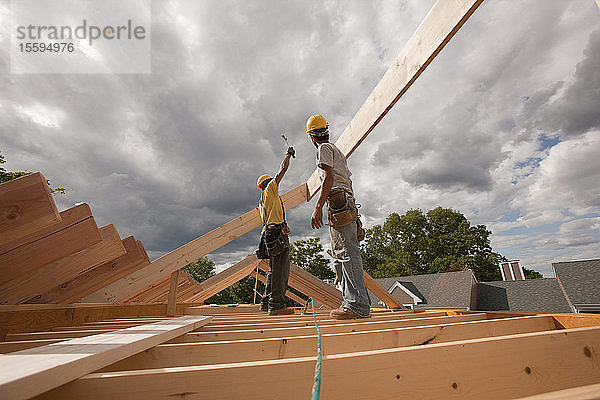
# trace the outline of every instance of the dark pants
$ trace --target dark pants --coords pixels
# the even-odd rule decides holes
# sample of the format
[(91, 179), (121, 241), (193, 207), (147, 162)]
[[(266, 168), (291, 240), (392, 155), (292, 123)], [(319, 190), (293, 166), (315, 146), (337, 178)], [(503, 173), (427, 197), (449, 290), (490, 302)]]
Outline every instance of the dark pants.
[(269, 259), (270, 268), (266, 275), (265, 291), (261, 301), (261, 309), (270, 311), (280, 309), (286, 307), (285, 300), (285, 293), (288, 281), (290, 269), (289, 238), (285, 236), (286, 249), (279, 254)]

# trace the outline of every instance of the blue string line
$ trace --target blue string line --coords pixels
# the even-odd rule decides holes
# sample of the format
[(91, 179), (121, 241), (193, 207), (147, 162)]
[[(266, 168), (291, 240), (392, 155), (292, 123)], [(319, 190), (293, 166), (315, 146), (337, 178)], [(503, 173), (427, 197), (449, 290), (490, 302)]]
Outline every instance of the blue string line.
[(313, 316), (315, 327), (317, 332), (318, 340), (317, 362), (315, 368), (314, 382), (313, 384), (311, 400), (319, 400), (320, 398), (321, 375), (322, 355), (321, 334), (317, 323), (315, 310), (314, 305), (314, 301), (311, 296), (309, 299), (312, 305)]

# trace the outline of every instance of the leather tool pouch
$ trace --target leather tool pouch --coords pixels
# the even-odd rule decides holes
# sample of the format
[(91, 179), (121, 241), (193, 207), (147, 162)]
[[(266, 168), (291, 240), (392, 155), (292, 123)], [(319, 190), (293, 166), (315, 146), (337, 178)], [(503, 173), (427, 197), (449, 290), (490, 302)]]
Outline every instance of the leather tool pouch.
[(273, 257), (279, 255), (284, 251), (289, 248), (286, 240), (285, 235), (282, 231), (282, 224), (277, 226), (267, 228), (264, 234), (265, 241), (267, 253), (269, 257)]
[(328, 223), (333, 227), (342, 227), (347, 225), (358, 219), (358, 211), (356, 207), (352, 202), (348, 200), (346, 192), (342, 189), (332, 189), (327, 200)]
[(258, 247), (255, 252), (256, 255), (258, 259), (269, 259), (269, 255), (268, 254), (266, 245), (265, 236), (266, 235), (262, 234), (261, 237)]

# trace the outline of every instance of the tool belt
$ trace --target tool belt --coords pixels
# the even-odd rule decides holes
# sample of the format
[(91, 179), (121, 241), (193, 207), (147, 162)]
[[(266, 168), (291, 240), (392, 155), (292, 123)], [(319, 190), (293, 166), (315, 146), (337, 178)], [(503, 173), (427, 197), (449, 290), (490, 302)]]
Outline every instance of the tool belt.
[(285, 234), (283, 232), (283, 228), (285, 225), (285, 223), (281, 224), (273, 225), (268, 226), (262, 236), (264, 240), (266, 251), (269, 257), (274, 257), (280, 254), (289, 248), (288, 241)]
[(342, 227), (348, 225), (358, 219), (358, 210), (353, 201), (349, 201), (346, 191), (337, 188), (331, 190), (327, 200), (327, 210), (329, 225), (333, 227)]
[[(266, 214), (265, 212), (263, 216), (263, 222), (265, 226), (264, 232), (262, 233), (258, 248), (255, 252), (258, 259), (268, 259), (277, 256), (289, 248), (289, 242), (287, 239), (287, 233), (289, 233), (289, 229), (287, 224), (284, 204), (280, 197), (281, 206), (283, 210), (284, 222), (280, 224), (271, 224), (267, 225)], [(263, 200), (262, 195), (259, 198), (259, 207), (263, 207)]]

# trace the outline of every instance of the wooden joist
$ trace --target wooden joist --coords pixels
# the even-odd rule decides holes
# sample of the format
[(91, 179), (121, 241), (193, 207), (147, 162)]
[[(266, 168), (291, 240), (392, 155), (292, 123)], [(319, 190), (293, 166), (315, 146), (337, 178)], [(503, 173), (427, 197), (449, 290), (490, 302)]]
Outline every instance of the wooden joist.
[[(274, 319), (269, 316), (267, 318), (253, 322), (251, 321), (239, 321), (238, 323), (226, 322), (215, 320), (211, 325), (204, 328), (202, 333), (217, 331), (223, 332), (228, 331), (250, 330), (263, 329), (306, 327), (313, 327), (314, 323), (311, 314), (307, 316), (311, 318), (302, 318), (302, 316), (295, 316), (289, 319)], [(448, 317), (452, 320), (455, 316), (448, 316), (444, 310), (439, 312), (413, 313), (401, 314), (397, 313), (386, 315), (381, 315), (376, 318), (357, 319), (353, 321), (333, 319), (328, 315), (320, 316), (319, 321), (319, 326), (358, 324), (377, 323), (380, 329), (384, 329), (386, 321), (395, 323), (401, 320), (419, 318), (423, 318), (428, 319), (434, 317)], [(482, 313), (468, 315), (477, 315), (477, 318), (488, 318)]]
[[(447, 323), (486, 320), (485, 314), (470, 314), (459, 316), (441, 316), (422, 318), (415, 316), (411, 318), (401, 318), (391, 321), (361, 321), (357, 320), (343, 324), (335, 323), (324, 325), (318, 325), (322, 334), (343, 333), (357, 332), (370, 330), (400, 328), (441, 324)], [(193, 332), (179, 339), (180, 342), (192, 342), (203, 341), (201, 342), (232, 340), (265, 339), (263, 338), (284, 338), (289, 336), (308, 335), (314, 334), (314, 326), (307, 324), (305, 326), (274, 328), (264, 328), (249, 329)], [(44, 338), (54, 338), (45, 336)]]
[[(322, 347), (325, 355), (359, 352), (437, 343), (445, 343), (454, 341), (553, 330), (554, 324), (551, 316), (534, 316), (505, 319), (486, 320), (407, 328), (384, 329), (360, 332), (326, 334), (322, 336)], [(309, 357), (315, 354), (317, 336), (313, 334), (304, 336), (291, 336), (280, 338), (175, 344), (164, 344), (104, 368), (103, 372), (112, 371), (175, 367), (180, 366), (218, 364), (303, 357)], [(377, 397), (375, 388), (372, 397)]]
[[(488, 338), (481, 338), (421, 346), (329, 355), (323, 357), (321, 397), (327, 399), (372, 398), (376, 389), (378, 398), (508, 399), (576, 386), (595, 384), (600, 380), (600, 364), (595, 360), (600, 349), (600, 327), (575, 329), (568, 331), (547, 331)], [(89, 399), (124, 399), (171, 398), (186, 393), (200, 393), (207, 398), (232, 398), (257, 399), (285, 397), (291, 399), (305, 399), (310, 397), (313, 381), (316, 356), (290, 359), (179, 367), (91, 374), (42, 395), (40, 399), (84, 398)]]
[[(146, 252), (141, 243), (132, 236), (122, 239), (122, 244), (126, 252), (125, 254), (81, 273), (69, 280), (44, 293), (40, 296), (28, 301), (32, 303), (72, 303), (82, 299), (109, 283), (116, 281), (121, 277), (148, 264)], [(94, 298), (83, 301), (90, 302), (94, 302)]]
[[(211, 327), (217, 325), (232, 326), (246, 324), (262, 324), (263, 328), (275, 323), (288, 322), (303, 323), (307, 326), (312, 326), (313, 320), (312, 312), (307, 314), (303, 314), (297, 309), (294, 315), (281, 315), (273, 316), (262, 313), (257, 315), (235, 316), (215, 315)], [(433, 313), (399, 311), (397, 312), (382, 312), (372, 313), (370, 319), (360, 319), (353, 322), (360, 321), (364, 322), (373, 321), (393, 320), (397, 317), (402, 318), (407, 315), (416, 316), (416, 317), (425, 315), (430, 316), (446, 316), (447, 312), (442, 311)], [(342, 324), (352, 322), (348, 320), (336, 320), (331, 318), (329, 309), (320, 310), (316, 309), (316, 318), (319, 324), (326, 323), (338, 323)], [(210, 328), (206, 326), (205, 330)]]
[[(120, 318), (164, 317), (166, 312), (166, 304), (73, 304), (67, 305), (45, 304), (23, 304), (21, 305), (6, 305), (0, 306), (0, 340), (4, 340), (7, 334), (49, 330), (59, 326), (76, 326), (91, 322)], [(177, 312), (182, 314), (185, 309), (189, 308), (191, 304), (183, 304), (179, 303)]]
[(0, 304), (14, 304), (26, 302), (71, 279), (90, 267), (96, 266), (125, 254), (125, 250), (118, 234), (113, 225), (108, 225), (99, 229), (102, 241), (87, 248), (55, 261), (37, 269), (31, 273), (12, 280), (0, 286)]
[(200, 327), (210, 322), (210, 317), (192, 316), (185, 316), (165, 321), (143, 325), (94, 336), (66, 341), (4, 355), (0, 367), (0, 397), (14, 399), (27, 399), (64, 384), (93, 371)]
[(60, 222), (61, 220), (46, 180), (41, 173), (37, 172), (0, 184), (0, 245), (4, 245), (36, 231)]

